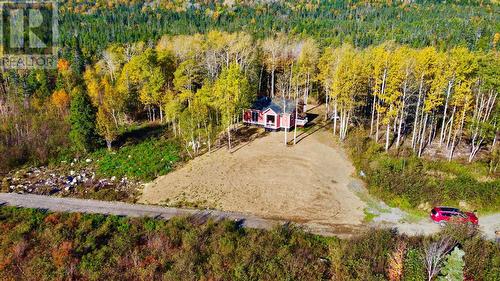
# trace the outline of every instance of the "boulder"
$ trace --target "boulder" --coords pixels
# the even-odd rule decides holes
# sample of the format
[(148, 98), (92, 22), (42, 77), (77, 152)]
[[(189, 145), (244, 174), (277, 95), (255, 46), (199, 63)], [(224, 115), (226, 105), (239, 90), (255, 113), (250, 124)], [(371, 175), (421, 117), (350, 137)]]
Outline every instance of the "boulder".
[(425, 211), (429, 211), (431, 210), (431, 206), (429, 202), (427, 202), (419, 204), (417, 208), (420, 210)]
[(465, 201), (460, 201), (459, 204), (459, 208), (465, 210), (472, 210), (472, 207)]

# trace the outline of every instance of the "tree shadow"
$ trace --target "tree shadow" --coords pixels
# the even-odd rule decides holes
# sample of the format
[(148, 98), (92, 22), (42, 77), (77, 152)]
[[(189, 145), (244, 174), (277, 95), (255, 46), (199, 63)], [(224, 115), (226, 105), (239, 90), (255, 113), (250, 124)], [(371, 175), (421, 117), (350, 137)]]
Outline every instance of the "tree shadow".
[(240, 229), (244, 228), (246, 221), (246, 219), (241, 218), (243, 219), (238, 219), (234, 221), (235, 225), (235, 228), (239, 230)]
[(308, 122), (304, 128), (307, 128), (312, 127), (316, 125), (316, 121), (319, 116), (319, 114), (307, 113)]
[[(251, 143), (255, 140), (269, 135), (269, 133), (261, 128), (256, 126), (250, 126), (244, 125), (232, 131), (231, 136), (231, 143), (232, 149), (229, 153), (234, 153), (238, 151)], [(227, 145), (228, 141), (226, 132), (225, 135), (221, 136), (219, 140), (218, 147), (211, 152), (214, 152), (218, 150)]]
[(155, 123), (151, 123), (137, 128), (134, 128), (120, 135), (117, 140), (113, 144), (117, 147), (121, 147), (127, 144), (136, 144), (150, 138), (157, 138), (163, 135), (165, 135), (166, 131), (166, 125), (162, 124)]
[[(309, 112), (315, 109), (320, 107), (321, 106), (322, 106), (321, 102), (320, 104), (315, 105), (312, 107), (307, 109), (307, 112)], [(311, 105), (310, 103), (308, 106)]]
[[(300, 143), (302, 141), (308, 137), (321, 130), (327, 127), (328, 125), (328, 123), (324, 123), (326, 124), (319, 125), (315, 125), (311, 127), (307, 130), (303, 132), (298, 136), (297, 137), (296, 144)], [(293, 140), (290, 142), (293, 143)]]
[(244, 126), (240, 132), (242, 133), (238, 135), (237, 141), (238, 140), (235, 146), (235, 149), (232, 150), (231, 153), (234, 153), (247, 146), (257, 139), (264, 137), (269, 135), (269, 132), (265, 130), (263, 132), (261, 128), (245, 126), (245, 128)]
[(191, 224), (199, 226), (200, 225), (206, 224), (208, 220), (209, 220), (211, 216), (210, 212), (203, 211), (199, 211), (189, 217), (188, 216), (188, 220)]

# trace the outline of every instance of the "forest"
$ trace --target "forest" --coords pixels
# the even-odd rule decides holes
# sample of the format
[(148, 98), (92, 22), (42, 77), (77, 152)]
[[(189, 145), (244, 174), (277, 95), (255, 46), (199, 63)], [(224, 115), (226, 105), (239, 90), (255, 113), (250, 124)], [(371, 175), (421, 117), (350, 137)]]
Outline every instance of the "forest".
[(358, 49), (392, 40), (402, 44), (417, 48), (433, 46), (442, 51), (461, 44), (471, 50), (488, 50), (492, 48), (492, 38), (499, 29), (499, 5), (488, 1), (415, 1), (387, 0), (366, 1), (352, 0), (330, 1), (191, 1), (184, 0), (168, 1), (114, 1), (64, 1), (61, 5), (61, 14), (60, 31), (64, 57), (69, 58), (76, 47), (75, 40), (81, 47), (83, 60), (87, 63), (100, 58), (101, 53), (109, 44), (118, 43), (122, 44), (142, 41), (153, 44), (164, 35), (190, 35), (207, 32), (214, 29), (231, 33), (245, 31), (260, 40), (281, 32), (296, 38), (310, 37), (316, 40), (321, 47), (349, 43)]
[(384, 144), (385, 150), (407, 145), (419, 156), (425, 154), (427, 148), (435, 146), (440, 154), (451, 161), (458, 146), (467, 151), (467, 161), (472, 162), (480, 151), (489, 151), (495, 171), (498, 165), (498, 152), (496, 144), (499, 122), (498, 96), (500, 65), (496, 46), (498, 37), (491, 38), (494, 49), (487, 51), (471, 51), (464, 47), (454, 47), (446, 51), (439, 51), (435, 47), (413, 48), (390, 41), (363, 49), (347, 44), (322, 48), (313, 38), (295, 39), (281, 33), (261, 41), (244, 32), (230, 33), (213, 30), (206, 34), (163, 36), (152, 48), (143, 42), (110, 45), (97, 62), (85, 66), (81, 73), (79, 67), (65, 59), (59, 59), (57, 71), (7, 71), (3, 73), (3, 94), (1, 115), (3, 122), (1, 147), (7, 168), (30, 161), (45, 162), (61, 153), (87, 153), (105, 143), (110, 150), (117, 137), (132, 125), (146, 121), (166, 124), (183, 145), (191, 157), (197, 156), (202, 148), (209, 150), (225, 134), (230, 143), (232, 130), (241, 117), (242, 110), (250, 105), (257, 96), (264, 95), (298, 99), (307, 103), (310, 98), (327, 105), (327, 115), (332, 119), (333, 133), (341, 140), (345, 139), (351, 126), (366, 125), (375, 140)]
[[(73, 162), (92, 153), (103, 160), (97, 169), (108, 175), (111, 170), (140, 179), (151, 179), (171, 169), (174, 162), (196, 156), (225, 145), (231, 148), (234, 132), (246, 108), (259, 96), (284, 97), (300, 102), (326, 105), (326, 114), (333, 137), (341, 142), (348, 141), (354, 128), (363, 128), (366, 135), (384, 151), (400, 156), (458, 160), (464, 163), (478, 161), (488, 169), (479, 173), (483, 177), (496, 176), (500, 159), (498, 144), (499, 111), (498, 94), (500, 82), (498, 4), (482, 1), (469, 1), (449, 3), (430, 1), (398, 1), (238, 2), (231, 5), (216, 1), (199, 2), (173, 1), (139, 1), (127, 3), (120, 1), (62, 1), (60, 5), (60, 57), (55, 70), (2, 70), (0, 77), (0, 173), (4, 174), (21, 167)], [(127, 151), (148, 156), (142, 157), (141, 170), (128, 165), (126, 155), (120, 151), (126, 139), (152, 127), (163, 132), (161, 140), (157, 135), (143, 145), (136, 139)], [(166, 143), (165, 157), (155, 156), (154, 148)], [(164, 158), (176, 160), (161, 167), (156, 159)], [(367, 171), (367, 165), (356, 165), (359, 170)], [(371, 158), (360, 153), (352, 158)], [(480, 198), (487, 198), (490, 193), (485, 191)], [(104, 149), (112, 151), (107, 157)]]
[[(243, 111), (261, 96), (293, 99), (297, 103), (325, 106), (325, 121), (332, 139), (346, 149), (359, 175), (366, 181), (369, 192), (388, 204), (421, 217), (428, 204), (466, 204), (484, 214), (498, 211), (500, 204), (500, 144), (500, 6), (497, 1), (357, 0), (326, 1), (100, 0), (59, 0), (60, 51), (56, 69), (0, 69), (0, 191), (5, 192), (27, 191), (22, 178), (28, 173), (34, 184), (52, 182), (58, 195), (135, 202), (138, 185), (174, 170), (179, 163), (226, 146), (231, 152)], [(103, 279), (228, 280), (452, 280), (499, 280), (500, 248), (473, 229), (451, 225), (432, 237), (408, 237), (389, 229), (372, 230), (351, 240), (316, 236), (289, 224), (267, 231), (247, 229), (233, 221), (201, 222), (189, 217), (167, 221), (98, 215), (49, 213), (44, 211), (0, 206), (0, 278), (99, 280)], [(96, 186), (72, 186), (77, 177), (88, 179)], [(105, 187), (115, 177), (116, 186)], [(62, 176), (51, 174), (60, 167)], [(40, 193), (52, 194), (51, 186)], [(282, 146), (293, 146), (290, 140)]]
[(194, 218), (180, 218), (169, 221), (150, 219), (135, 219), (102, 215), (49, 213), (35, 210), (0, 207), (0, 278), (8, 280), (15, 276), (21, 279), (116, 280), (198, 280), (206, 278), (216, 280), (444, 280), (497, 280), (500, 276), (500, 249), (494, 242), (484, 240), (477, 232), (471, 232), (465, 228), (449, 228), (431, 237), (408, 237), (391, 230), (371, 230), (364, 234), (350, 239), (342, 239), (312, 235), (293, 225), (280, 226), (268, 231), (241, 228), (234, 221), (200, 222)]

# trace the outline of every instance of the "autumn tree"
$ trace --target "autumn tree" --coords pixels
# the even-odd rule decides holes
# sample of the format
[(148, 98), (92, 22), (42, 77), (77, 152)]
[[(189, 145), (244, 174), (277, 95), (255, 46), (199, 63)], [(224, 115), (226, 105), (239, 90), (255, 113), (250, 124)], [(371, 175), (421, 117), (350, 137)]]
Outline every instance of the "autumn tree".
[(213, 92), (214, 96), (214, 104), (221, 114), (223, 126), (226, 128), (227, 132), (229, 149), (231, 149), (231, 130), (236, 121), (237, 116), (241, 113), (243, 109), (248, 107), (254, 98), (254, 94), (247, 78), (244, 74), (239, 65), (234, 63), (227, 68), (223, 70), (219, 78), (215, 83)]
[(389, 262), (388, 275), (390, 281), (398, 281), (402, 280), (404, 269), (404, 262), (407, 250), (407, 246), (405, 242), (401, 241), (396, 245), (394, 252), (390, 254), (389, 258)]
[(67, 94), (65, 90), (61, 89), (62, 90), (57, 90), (52, 94), (51, 99), (52, 104), (58, 109), (61, 114), (65, 114), (67, 110), (70, 103), (70, 98), (68, 94)]
[(119, 134), (118, 129), (116, 125), (113, 121), (113, 117), (109, 111), (105, 106), (99, 106), (96, 117), (96, 124), (97, 132), (105, 139), (108, 150), (111, 150), (112, 146), (112, 142), (115, 141)]
[(298, 47), (300, 51), (297, 60), (297, 74), (296, 78), (298, 81), (299, 86), (302, 86), (304, 90), (304, 94), (303, 99), (306, 106), (307, 106), (308, 100), (310, 94), (311, 88), (311, 81), (315, 79), (319, 57), (319, 50), (316, 42), (313, 39), (309, 38), (300, 43)]
[[(360, 96), (366, 93), (366, 86), (365, 82), (367, 78), (366, 68), (363, 65), (364, 58), (350, 45), (344, 45), (338, 50), (340, 59), (334, 72), (333, 81), (331, 92), (332, 99), (334, 102), (334, 116), (339, 116), (339, 134), (340, 140), (344, 140), (347, 136), (349, 125), (355, 109), (359, 106), (361, 101)], [(338, 118), (334, 117), (334, 132), (335, 132), (337, 119)]]

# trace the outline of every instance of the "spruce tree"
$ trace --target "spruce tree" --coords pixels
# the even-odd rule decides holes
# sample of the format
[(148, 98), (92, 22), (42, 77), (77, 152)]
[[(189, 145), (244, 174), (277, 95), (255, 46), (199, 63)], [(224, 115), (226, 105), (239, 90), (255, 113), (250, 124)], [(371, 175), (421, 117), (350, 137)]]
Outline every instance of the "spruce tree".
[(441, 271), (442, 276), (438, 279), (441, 281), (459, 281), (464, 280), (464, 272), (463, 274), (465, 263), (463, 257), (465, 254), (465, 252), (457, 247), (448, 255), (448, 256), (444, 266)]
[(79, 87), (73, 89), (71, 97), (70, 116), (70, 122), (71, 126), (70, 137), (74, 149), (79, 152), (88, 152), (94, 148), (96, 143), (96, 110), (92, 104), (89, 96)]

